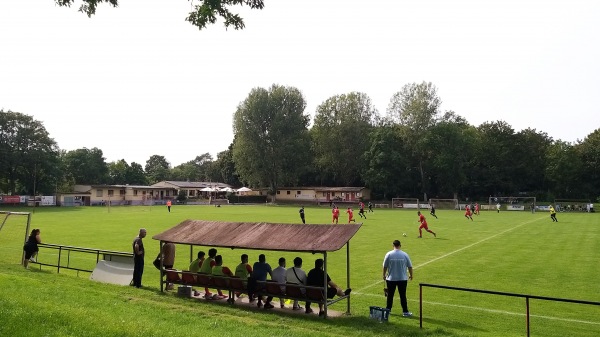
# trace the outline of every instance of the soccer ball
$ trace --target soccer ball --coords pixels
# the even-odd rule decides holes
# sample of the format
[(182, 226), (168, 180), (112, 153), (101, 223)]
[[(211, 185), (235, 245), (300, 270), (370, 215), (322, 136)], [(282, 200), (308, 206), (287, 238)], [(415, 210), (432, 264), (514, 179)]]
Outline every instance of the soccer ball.
[(406, 237), (408, 235), (405, 233), (403, 233), (403, 236)]

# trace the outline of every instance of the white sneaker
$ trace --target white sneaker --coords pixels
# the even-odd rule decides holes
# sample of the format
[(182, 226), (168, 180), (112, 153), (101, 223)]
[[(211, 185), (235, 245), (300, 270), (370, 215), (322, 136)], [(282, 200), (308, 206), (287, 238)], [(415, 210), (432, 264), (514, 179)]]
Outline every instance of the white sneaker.
[(413, 315), (412, 312), (403, 312), (403, 316), (406, 317), (411, 317)]
[(31, 262), (36, 262), (35, 258), (33, 257), (32, 257), (28, 260)]

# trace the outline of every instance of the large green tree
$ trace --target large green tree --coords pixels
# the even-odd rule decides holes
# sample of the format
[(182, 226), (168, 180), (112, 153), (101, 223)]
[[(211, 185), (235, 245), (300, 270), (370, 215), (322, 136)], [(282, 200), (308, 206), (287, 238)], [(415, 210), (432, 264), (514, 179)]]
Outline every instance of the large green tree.
[(105, 184), (110, 182), (108, 166), (103, 155), (103, 151), (95, 147), (91, 149), (84, 148), (68, 151), (63, 158), (64, 162), (64, 167), (67, 171), (67, 175), (77, 184)]
[(209, 153), (205, 153), (198, 156), (197, 155), (195, 159), (179, 165), (173, 168), (171, 172), (171, 179), (175, 180), (184, 181), (211, 181), (210, 174), (213, 161), (212, 157)]
[(306, 102), (301, 92), (296, 88), (277, 85), (273, 85), (270, 89), (258, 88), (252, 89), (247, 98), (239, 104), (234, 116), (233, 128), (234, 134), (233, 154), (236, 170), (242, 180), (256, 187), (267, 186), (274, 197), (279, 186), (294, 185), (298, 182), (298, 177), (306, 168), (309, 162), (309, 153), (310, 139), (307, 128), (309, 121), (309, 116), (304, 113)]
[(169, 180), (170, 176), (171, 165), (164, 156), (157, 155), (153, 155), (146, 161), (145, 170), (147, 179), (149, 184), (154, 184), (161, 181)]
[(126, 181), (130, 184), (141, 185), (146, 185), (147, 183), (147, 179), (145, 175), (144, 169), (141, 164), (134, 162), (132, 162), (129, 167), (127, 171)]
[(26, 194), (51, 193), (55, 192), (57, 181), (59, 161), (59, 148), (40, 121), (34, 120), (32, 116), (16, 112), (0, 110), (0, 176), (2, 176), (0, 190), (12, 194), (21, 193)]
[(478, 190), (471, 190), (473, 195), (513, 195), (518, 192), (518, 186), (515, 185), (516, 165), (514, 158), (515, 149), (517, 145), (517, 141), (514, 130), (509, 124), (503, 121), (495, 121), (481, 124), (478, 128), (477, 146), (474, 155), (474, 170), (468, 178), (478, 183)]
[(228, 149), (217, 154), (217, 159), (215, 162), (216, 169), (219, 175), (219, 181), (220, 181), (233, 186), (240, 186), (241, 184), (239, 177), (236, 172), (235, 163), (233, 159), (233, 143), (229, 145)]
[(577, 198), (581, 197), (582, 177), (581, 173), (583, 165), (580, 157), (572, 144), (560, 140), (554, 142), (548, 147), (546, 155), (547, 160), (547, 164), (545, 168), (545, 175), (550, 184), (549, 189), (549, 198)]
[(372, 190), (374, 195), (387, 199), (394, 197), (411, 196), (414, 187), (409, 150), (408, 149), (398, 126), (389, 123), (385, 123), (374, 128), (370, 135), (370, 146), (365, 153), (362, 159), (367, 165), (362, 175), (364, 181)]
[(145, 185), (147, 182), (143, 168), (140, 164), (133, 162), (129, 165), (123, 158), (121, 160), (114, 162), (109, 163), (108, 165), (110, 181), (111, 184), (120, 184), (141, 185)]
[(535, 129), (527, 128), (516, 133), (514, 147), (512, 155), (513, 159), (514, 177), (515, 185), (518, 186), (519, 192), (527, 193), (533, 196), (545, 191), (547, 188), (547, 182), (545, 178), (544, 170), (547, 165), (547, 160), (546, 153), (553, 140), (544, 132), (539, 132)]
[(402, 90), (394, 94), (390, 100), (387, 111), (387, 117), (399, 125), (403, 126), (402, 130), (407, 143), (412, 152), (413, 159), (420, 176), (421, 191), (423, 195), (424, 200), (427, 200), (427, 193), (429, 186), (427, 179), (428, 174), (426, 165), (429, 163), (426, 140), (429, 129), (434, 126), (440, 114), (439, 109), (441, 104), (441, 100), (437, 94), (437, 89), (431, 82), (423, 82), (421, 83), (413, 83), (405, 85)]
[[(198, 4), (193, 4), (193, 9), (185, 20), (201, 29), (205, 28), (208, 24), (214, 24), (220, 16), (223, 20), (226, 28), (231, 26), (235, 29), (243, 29), (245, 25), (242, 17), (232, 12), (228, 9), (233, 6), (247, 6), (253, 9), (262, 9), (264, 6), (264, 0), (196, 0)], [(117, 7), (120, 0), (82, 0), (83, 4), (79, 7), (79, 11), (85, 13), (90, 17), (95, 14), (99, 4), (106, 3), (113, 7)], [(76, 0), (55, 0), (56, 5), (70, 7)]]
[(118, 160), (120, 161), (112, 162), (108, 163), (108, 168), (110, 180), (108, 181), (112, 184), (125, 184), (129, 183), (127, 180), (127, 173), (129, 169), (129, 165), (124, 159)]
[(600, 128), (594, 131), (578, 144), (576, 146), (577, 151), (581, 160), (582, 166), (581, 175), (586, 184), (583, 187), (582, 194), (594, 200), (598, 200), (600, 197)]
[(350, 186), (360, 183), (360, 173), (366, 168), (366, 164), (362, 159), (363, 154), (369, 149), (369, 135), (378, 117), (377, 111), (372, 104), (370, 99), (366, 94), (358, 92), (352, 92), (347, 94), (337, 95), (329, 98), (317, 107), (314, 123), (311, 133), (316, 165), (318, 169), (330, 177), (330, 181), (339, 186)]
[(465, 188), (470, 184), (468, 177), (469, 168), (472, 163), (471, 158), (475, 152), (476, 131), (465, 119), (457, 115), (453, 112), (447, 112), (438, 123), (430, 127), (426, 134), (424, 145), (428, 155), (429, 161), (428, 165), (431, 169), (430, 175), (432, 188), (430, 190), (436, 198), (457, 198), (460, 192), (465, 192)]

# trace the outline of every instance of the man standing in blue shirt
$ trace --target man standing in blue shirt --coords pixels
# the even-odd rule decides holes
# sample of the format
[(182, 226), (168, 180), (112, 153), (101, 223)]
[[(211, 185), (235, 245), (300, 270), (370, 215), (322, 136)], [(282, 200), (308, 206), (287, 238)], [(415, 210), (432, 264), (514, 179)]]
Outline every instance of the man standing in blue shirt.
[(387, 309), (392, 309), (394, 295), (397, 286), (400, 296), (400, 300), (403, 312), (403, 316), (408, 317), (412, 316), (412, 313), (408, 311), (406, 292), (408, 279), (412, 280), (413, 276), (413, 270), (411, 260), (407, 253), (406, 253), (400, 249), (401, 245), (400, 240), (393, 240), (393, 250), (387, 253), (384, 258), (383, 265), (383, 278), (386, 282), (388, 291), (387, 294)]

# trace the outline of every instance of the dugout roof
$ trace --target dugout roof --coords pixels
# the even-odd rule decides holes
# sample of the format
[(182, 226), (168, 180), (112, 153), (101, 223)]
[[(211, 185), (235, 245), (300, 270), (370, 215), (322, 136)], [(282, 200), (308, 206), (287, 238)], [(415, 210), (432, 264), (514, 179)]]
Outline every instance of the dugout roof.
[(356, 233), (363, 224), (345, 224), (341, 225), (325, 224), (292, 224), (257, 222), (225, 222), (202, 220), (192, 220), (188, 219), (169, 229), (152, 237), (153, 239), (172, 243), (216, 247), (239, 248), (262, 250), (291, 251), (318, 253), (336, 251), (342, 248)]

